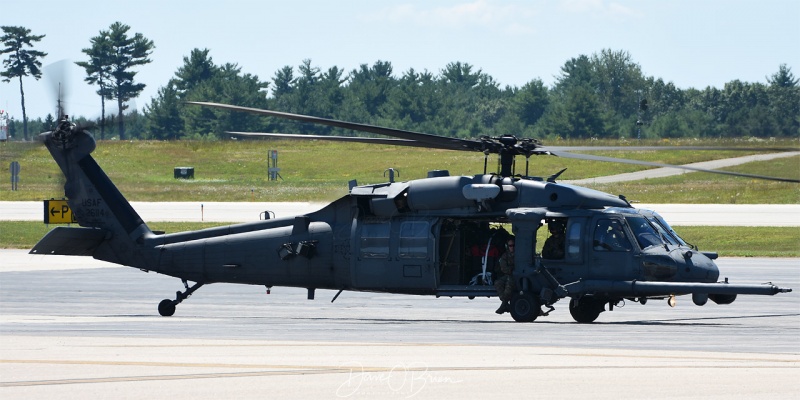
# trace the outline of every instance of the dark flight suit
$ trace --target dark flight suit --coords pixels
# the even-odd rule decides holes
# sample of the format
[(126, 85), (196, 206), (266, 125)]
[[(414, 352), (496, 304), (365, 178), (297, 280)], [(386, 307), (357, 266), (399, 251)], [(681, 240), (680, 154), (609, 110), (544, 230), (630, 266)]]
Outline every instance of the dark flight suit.
[(509, 302), (515, 290), (515, 286), (513, 278), (514, 264), (514, 254), (513, 250), (508, 250), (500, 257), (499, 264), (503, 276), (496, 280), (494, 285), (497, 291), (499, 297), (502, 303), (496, 312), (501, 314), (507, 311), (509, 306), (508, 302)]

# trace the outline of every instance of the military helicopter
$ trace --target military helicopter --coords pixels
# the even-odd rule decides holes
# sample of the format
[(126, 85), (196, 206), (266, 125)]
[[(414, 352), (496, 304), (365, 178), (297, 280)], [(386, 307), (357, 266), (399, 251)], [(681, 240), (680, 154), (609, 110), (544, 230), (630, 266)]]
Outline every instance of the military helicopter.
[[(189, 102), (195, 105), (326, 125), (386, 136), (381, 138), (298, 135), (302, 138), (347, 141), (484, 152), (484, 175), (454, 176), (443, 170), (430, 171), (427, 178), (367, 185), (351, 182), (348, 194), (310, 214), (169, 234), (151, 231), (91, 156), (96, 144), (89, 132), (63, 117), (55, 130), (39, 135), (66, 177), (65, 195), (81, 228), (55, 227), (34, 246), (30, 253), (84, 256), (180, 278), (185, 288), (173, 298), (159, 302), (158, 314), (171, 317), (180, 303), (206, 284), (226, 283), (307, 288), (309, 299), (314, 299), (316, 288), (338, 290), (332, 302), (345, 290), (469, 298), (498, 296), (492, 281), (499, 279), (497, 266), (509, 237), (515, 240), (512, 296), (505, 307), (516, 322), (531, 322), (550, 313), (558, 301), (569, 298), (569, 311), (576, 322), (589, 323), (627, 299), (643, 304), (651, 299), (666, 299), (673, 306), (677, 295), (690, 295), (695, 305), (732, 303), (738, 295), (773, 295), (792, 291), (772, 284), (734, 284), (720, 280), (716, 253), (699, 251), (685, 242), (656, 211), (636, 209), (623, 197), (556, 181), (563, 171), (546, 178), (528, 177), (528, 160), (533, 154), (682, 168), (755, 178), (799, 182), (795, 180), (569, 153), (566, 148), (546, 147), (537, 141), (508, 135), (473, 140), (441, 137), (434, 135), (302, 115), (213, 103)], [(551, 231), (559, 231), (563, 241), (548, 247), (556, 253), (538, 252), (537, 232), (546, 223)], [(486, 173), (490, 153), (499, 155), (498, 173)], [(515, 156), (526, 157), (525, 174), (515, 174)], [(298, 137), (285, 134), (237, 133), (242, 136)]]

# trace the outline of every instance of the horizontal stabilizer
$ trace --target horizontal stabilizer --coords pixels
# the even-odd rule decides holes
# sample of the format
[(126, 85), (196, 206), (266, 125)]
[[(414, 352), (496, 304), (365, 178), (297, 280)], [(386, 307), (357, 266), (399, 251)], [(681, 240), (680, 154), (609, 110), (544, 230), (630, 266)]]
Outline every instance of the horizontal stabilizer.
[(61, 227), (56, 227), (41, 239), (28, 254), (55, 255), (92, 256), (95, 250), (103, 241), (108, 233), (102, 229), (83, 228)]

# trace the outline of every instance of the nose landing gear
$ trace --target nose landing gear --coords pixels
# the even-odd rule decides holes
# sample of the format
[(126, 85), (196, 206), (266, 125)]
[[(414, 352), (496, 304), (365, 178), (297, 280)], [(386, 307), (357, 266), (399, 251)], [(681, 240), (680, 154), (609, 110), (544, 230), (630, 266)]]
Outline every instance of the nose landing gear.
[(186, 289), (184, 292), (178, 291), (176, 293), (176, 300), (165, 299), (160, 302), (158, 306), (158, 311), (160, 315), (166, 317), (174, 315), (177, 305), (187, 298), (195, 291), (205, 284), (202, 282), (196, 282), (193, 286), (189, 287), (187, 280), (182, 280), (182, 281)]

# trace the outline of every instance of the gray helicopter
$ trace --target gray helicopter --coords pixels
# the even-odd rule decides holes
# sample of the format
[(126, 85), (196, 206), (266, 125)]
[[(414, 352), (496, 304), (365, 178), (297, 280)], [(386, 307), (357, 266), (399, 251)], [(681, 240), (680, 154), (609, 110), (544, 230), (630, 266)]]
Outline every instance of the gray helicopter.
[[(350, 193), (315, 212), (304, 215), (177, 233), (152, 232), (91, 156), (96, 144), (89, 132), (63, 117), (55, 130), (39, 135), (66, 177), (64, 192), (80, 227), (57, 227), (37, 243), (30, 253), (85, 256), (182, 279), (185, 290), (157, 305), (161, 316), (172, 316), (178, 305), (205, 284), (226, 283), (307, 288), (310, 300), (318, 289), (338, 290), (333, 302), (344, 290), (471, 298), (498, 296), (498, 280), (509, 286), (498, 313), (508, 312), (516, 322), (529, 322), (549, 314), (559, 300), (569, 298), (569, 312), (578, 323), (594, 322), (600, 314), (629, 299), (643, 304), (650, 299), (667, 299), (672, 306), (677, 295), (690, 295), (695, 305), (732, 303), (738, 295), (773, 295), (792, 291), (772, 284), (746, 285), (719, 281), (716, 253), (702, 252), (685, 242), (657, 212), (635, 208), (622, 196), (615, 196), (591, 189), (557, 182), (558, 174), (545, 178), (527, 176), (528, 160), (533, 154), (671, 167), (790, 182), (796, 180), (570, 153), (563, 147), (547, 147), (534, 140), (508, 135), (467, 140), (294, 114), (213, 103), (192, 102), (200, 106), (265, 115), (383, 135), (391, 139), (376, 138), (244, 133), (238, 135), (335, 140), (482, 152), (499, 156), (499, 172), (468, 176), (452, 176), (445, 170), (430, 171), (427, 178), (369, 185), (350, 184)], [(526, 157), (526, 174), (515, 175), (515, 156)], [(552, 235), (545, 241), (536, 238), (545, 223)]]

